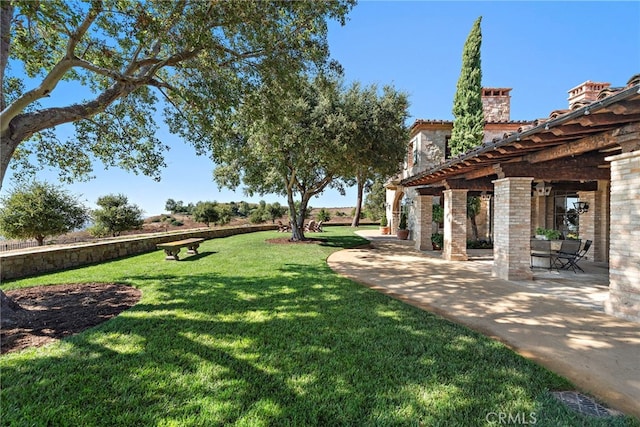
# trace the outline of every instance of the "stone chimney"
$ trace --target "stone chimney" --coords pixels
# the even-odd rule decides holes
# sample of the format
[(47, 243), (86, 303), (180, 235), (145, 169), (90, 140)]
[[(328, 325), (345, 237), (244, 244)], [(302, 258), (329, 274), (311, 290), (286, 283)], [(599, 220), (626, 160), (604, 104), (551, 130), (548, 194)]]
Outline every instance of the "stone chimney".
[(596, 101), (599, 93), (610, 86), (610, 83), (599, 83), (590, 81), (586, 81), (568, 91), (569, 97), (568, 96), (569, 109), (579, 108), (594, 101)]
[(510, 94), (511, 88), (482, 88), (482, 100), (485, 122), (506, 122), (510, 121)]

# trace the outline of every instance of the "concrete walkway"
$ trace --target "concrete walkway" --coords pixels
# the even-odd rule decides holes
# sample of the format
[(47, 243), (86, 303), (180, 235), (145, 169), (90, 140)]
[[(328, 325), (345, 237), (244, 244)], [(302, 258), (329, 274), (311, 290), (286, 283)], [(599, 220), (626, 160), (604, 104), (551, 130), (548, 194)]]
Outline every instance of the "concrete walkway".
[(372, 248), (341, 250), (328, 257), (329, 266), (340, 274), (413, 305), (435, 313), (501, 341), (522, 355), (569, 379), (582, 391), (598, 398), (612, 408), (640, 418), (640, 324), (620, 319), (606, 314), (600, 309), (563, 300), (531, 285), (499, 279), (491, 276), (491, 261), (445, 261), (433, 253), (417, 251), (406, 242), (379, 235), (378, 230), (364, 230), (357, 233), (371, 241)]

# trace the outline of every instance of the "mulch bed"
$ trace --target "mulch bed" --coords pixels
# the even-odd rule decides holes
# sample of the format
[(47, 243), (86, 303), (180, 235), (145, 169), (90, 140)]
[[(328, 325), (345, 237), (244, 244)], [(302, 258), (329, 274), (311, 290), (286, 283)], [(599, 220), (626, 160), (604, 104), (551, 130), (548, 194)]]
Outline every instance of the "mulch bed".
[(19, 304), (23, 309), (15, 312), (8, 323), (4, 318), (0, 332), (1, 354), (32, 347), (44, 345), (58, 339), (75, 334), (106, 321), (134, 305), (140, 300), (141, 291), (129, 286), (113, 283), (80, 283), (72, 284), (33, 287), (5, 291), (5, 294)]

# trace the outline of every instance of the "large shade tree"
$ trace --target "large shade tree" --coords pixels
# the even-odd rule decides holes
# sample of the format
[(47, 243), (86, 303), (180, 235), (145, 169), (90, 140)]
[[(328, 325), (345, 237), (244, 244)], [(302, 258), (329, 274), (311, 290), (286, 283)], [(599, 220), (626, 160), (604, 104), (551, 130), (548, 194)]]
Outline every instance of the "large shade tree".
[(384, 86), (380, 93), (376, 84), (364, 88), (357, 82), (342, 94), (342, 107), (346, 122), (342, 141), (344, 145), (343, 150), (346, 160), (343, 178), (350, 184), (355, 183), (357, 191), (356, 211), (352, 223), (354, 227), (359, 225), (365, 187), (370, 186), (376, 177), (393, 175), (399, 171), (404, 155), (409, 134), (405, 122), (408, 116), (408, 98), (406, 94), (399, 92), (391, 86)]
[[(102, 0), (80, 1), (65, 0), (33, 1), (6, 0), (0, 3), (0, 186), (10, 165), (60, 168), (62, 178), (72, 180), (89, 176), (96, 158), (108, 166), (115, 166), (159, 178), (167, 147), (156, 137), (156, 107), (161, 99), (166, 103), (165, 117), (174, 129), (191, 120), (188, 126), (196, 126), (216, 115), (227, 115), (236, 108), (241, 97), (265, 81), (287, 81), (288, 77), (310, 67), (327, 65), (327, 20), (336, 19), (342, 22), (353, 4), (352, 0), (314, 1), (248, 1), (242, 0), (208, 1), (193, 0), (173, 1), (160, 0), (130, 1)], [(76, 130), (65, 140), (59, 139), (54, 127), (72, 122)], [(207, 133), (199, 128), (190, 130), (202, 135)]]
[(455, 156), (466, 152), (482, 143), (484, 134), (484, 118), (481, 94), (482, 90), (481, 51), (480, 52), (482, 38), (481, 29), (481, 16), (474, 23), (463, 48), (462, 67), (454, 97), (453, 112), (454, 117), (452, 133), (449, 141), (451, 154)]
[(344, 122), (339, 103), (340, 85), (338, 79), (319, 76), (310, 80), (302, 75), (295, 85), (282, 86), (276, 83), (264, 86), (248, 97), (229, 123), (216, 123), (219, 128), (226, 127), (227, 138), (212, 141), (212, 151), (219, 164), (214, 174), (219, 185), (235, 188), (243, 184), (247, 194), (280, 194), (286, 197), (292, 228), (292, 240), (304, 240), (304, 224), (310, 199), (332, 185), (339, 189), (341, 185), (337, 178), (345, 165), (344, 146), (341, 139)]

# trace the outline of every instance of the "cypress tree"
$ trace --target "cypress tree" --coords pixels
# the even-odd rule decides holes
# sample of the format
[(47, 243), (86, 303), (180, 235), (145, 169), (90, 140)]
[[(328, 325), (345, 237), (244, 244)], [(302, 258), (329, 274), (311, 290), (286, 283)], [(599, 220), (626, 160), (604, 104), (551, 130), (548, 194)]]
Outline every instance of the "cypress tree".
[(463, 48), (462, 67), (454, 99), (453, 110), (454, 119), (450, 145), (451, 155), (455, 156), (466, 152), (482, 143), (484, 134), (484, 115), (481, 95), (482, 87), (481, 55), (480, 51), (482, 38), (480, 25), (482, 17), (479, 17), (475, 22), (470, 32)]

